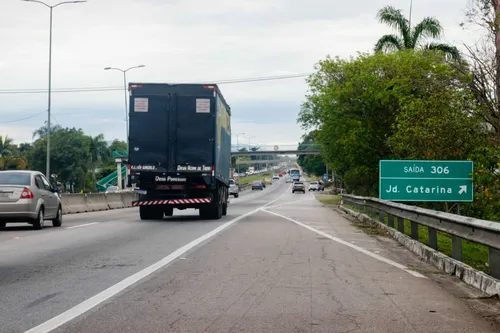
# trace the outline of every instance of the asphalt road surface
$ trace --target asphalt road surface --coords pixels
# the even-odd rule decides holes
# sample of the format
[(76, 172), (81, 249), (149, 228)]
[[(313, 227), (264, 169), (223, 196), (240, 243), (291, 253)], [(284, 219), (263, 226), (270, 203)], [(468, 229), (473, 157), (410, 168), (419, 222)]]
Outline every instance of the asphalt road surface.
[(427, 266), (391, 241), (382, 242), (358, 229), (340, 215), (322, 205), (310, 194), (292, 194), (284, 179), (262, 191), (244, 193), (237, 199), (231, 199), (228, 215), (217, 221), (200, 220), (196, 211), (174, 211), (175, 216), (161, 221), (140, 221), (136, 208), (65, 216), (64, 227), (33, 231), (27, 226), (8, 227), (0, 231), (0, 332), (72, 332), (104, 333), (173, 332), (367, 332), (426, 332), (454, 333), (459, 332), (499, 332), (490, 323), (475, 313), (461, 300), (423, 273)]

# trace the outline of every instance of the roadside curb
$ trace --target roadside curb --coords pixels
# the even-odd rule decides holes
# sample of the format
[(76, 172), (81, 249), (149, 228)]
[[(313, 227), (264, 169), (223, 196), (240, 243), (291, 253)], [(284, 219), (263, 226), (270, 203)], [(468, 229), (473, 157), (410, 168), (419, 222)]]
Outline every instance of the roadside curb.
[(389, 233), (391, 237), (415, 254), (424, 259), (428, 263), (451, 276), (455, 276), (467, 284), (483, 292), (489, 296), (500, 295), (500, 280), (494, 278), (483, 272), (481, 272), (464, 263), (447, 256), (401, 233), (395, 229), (391, 228), (380, 222), (371, 218), (364, 214), (356, 212), (343, 206), (338, 206), (341, 210), (363, 223), (375, 225)]

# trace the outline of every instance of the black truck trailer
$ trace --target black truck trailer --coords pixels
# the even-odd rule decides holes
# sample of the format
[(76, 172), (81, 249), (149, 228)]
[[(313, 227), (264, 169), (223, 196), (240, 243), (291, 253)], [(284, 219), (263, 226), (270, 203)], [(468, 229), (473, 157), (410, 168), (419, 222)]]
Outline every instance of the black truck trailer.
[(216, 84), (179, 84), (129, 83), (130, 100), (129, 119), (129, 152), (128, 156), (129, 178), (128, 184), (135, 184), (139, 197), (138, 201), (133, 202), (133, 206), (138, 206), (140, 210), (140, 218), (144, 220), (159, 219), (173, 214), (173, 209), (199, 208), (200, 218), (218, 219), (227, 214), (231, 155), (231, 136), (230, 109)]

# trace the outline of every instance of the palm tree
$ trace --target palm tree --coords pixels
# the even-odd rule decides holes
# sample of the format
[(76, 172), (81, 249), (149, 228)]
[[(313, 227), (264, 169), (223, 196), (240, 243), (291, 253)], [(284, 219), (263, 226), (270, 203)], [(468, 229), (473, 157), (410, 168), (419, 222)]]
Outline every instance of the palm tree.
[[(33, 134), (32, 138), (35, 139), (36, 137), (41, 138), (45, 137), (47, 134), (48, 133), (47, 126), (43, 126), (33, 132)], [(51, 135), (55, 132), (60, 130), (63, 128), (59, 125), (53, 125), (55, 126), (51, 126), (51, 130), (50, 131)]]
[(12, 155), (12, 151), (11, 151), (13, 143), (12, 139), (7, 136), (2, 137), (1, 135), (0, 138), (0, 157), (4, 157)]
[(386, 24), (397, 31), (397, 35), (393, 34), (384, 35), (376, 42), (375, 51), (378, 52), (384, 51), (386, 52), (411, 49), (419, 49), (441, 51), (449, 58), (456, 60), (460, 59), (460, 53), (456, 47), (447, 44), (439, 43), (424, 43), (427, 38), (438, 39), (442, 36), (443, 29), (440, 23), (437, 19), (430, 17), (426, 17), (419, 23), (411, 28), (409, 20), (405, 17), (401, 11), (392, 6), (386, 6), (379, 10), (377, 17), (380, 22)]
[(89, 146), (90, 156), (90, 165), (92, 173), (92, 179), (95, 187), (97, 182), (96, 177), (96, 170), (99, 161), (100, 161), (108, 155), (109, 151), (108, 147), (103, 135), (101, 134), (94, 137), (89, 137), (90, 142)]

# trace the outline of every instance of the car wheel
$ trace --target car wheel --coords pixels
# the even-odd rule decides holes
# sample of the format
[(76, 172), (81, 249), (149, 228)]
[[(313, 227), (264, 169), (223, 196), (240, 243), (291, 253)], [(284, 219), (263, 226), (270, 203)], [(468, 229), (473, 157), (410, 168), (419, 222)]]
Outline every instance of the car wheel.
[(0, 228), (5, 228), (6, 224), (6, 222), (0, 221)]
[(234, 194), (234, 198), (238, 198), (239, 196), (238, 192), (237, 194)]
[(37, 230), (39, 230), (43, 229), (45, 221), (44, 211), (43, 208), (40, 208), (39, 212), (36, 219), (33, 222), (33, 228)]
[(62, 210), (61, 206), (59, 206), (57, 214), (55, 218), (55, 219), (52, 220), (52, 223), (53, 227), (61, 227), (63, 222)]

